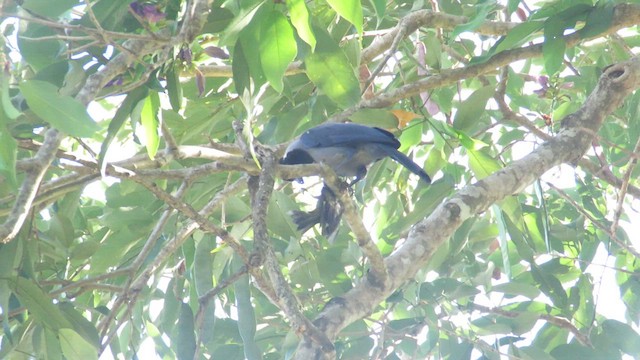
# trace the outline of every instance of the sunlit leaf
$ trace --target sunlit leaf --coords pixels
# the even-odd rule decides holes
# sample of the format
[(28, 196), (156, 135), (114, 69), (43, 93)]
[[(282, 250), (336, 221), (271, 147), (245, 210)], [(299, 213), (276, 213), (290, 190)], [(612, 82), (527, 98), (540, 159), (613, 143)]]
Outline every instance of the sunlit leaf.
[(292, 28), (286, 18), (279, 11), (273, 11), (262, 20), (261, 29), (261, 40), (259, 45), (262, 68), (267, 79), (271, 85), (277, 92), (282, 92), (283, 88), (283, 76), (289, 64), (295, 57), (297, 53), (297, 47)]
[(144, 140), (148, 155), (152, 159), (154, 158), (159, 147), (160, 138), (159, 135), (159, 121), (158, 117), (159, 103), (158, 93), (151, 92), (144, 101), (140, 118), (144, 131)]
[(286, 3), (290, 13), (291, 22), (296, 29), (298, 36), (310, 46), (312, 50), (315, 49), (316, 41), (310, 22), (309, 12), (305, 3), (303, 0), (287, 0)]
[(361, 2), (358, 0), (327, 0), (327, 3), (342, 17), (354, 25), (359, 34), (362, 34), (363, 30), (363, 16)]

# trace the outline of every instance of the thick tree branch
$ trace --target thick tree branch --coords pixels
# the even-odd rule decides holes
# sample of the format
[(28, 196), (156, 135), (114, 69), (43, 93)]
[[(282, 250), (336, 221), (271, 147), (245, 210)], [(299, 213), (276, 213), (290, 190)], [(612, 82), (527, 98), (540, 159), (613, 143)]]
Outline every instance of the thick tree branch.
[[(547, 171), (562, 163), (570, 163), (579, 160), (590, 145), (595, 134), (606, 117), (622, 103), (623, 99), (640, 86), (640, 58), (637, 57), (606, 69), (596, 87), (580, 109), (563, 120), (561, 131), (552, 139), (546, 142), (522, 159), (514, 162), (493, 174), (475, 183), (465, 187), (438, 206), (430, 216), (416, 224), (411, 230), (405, 242), (386, 260), (391, 285), (384, 291), (375, 288), (367, 282), (360, 283), (341, 297), (339, 301), (330, 301), (313, 322), (332, 339), (347, 325), (371, 312), (382, 301), (407, 280), (411, 279), (431, 258), (437, 249), (450, 238), (459, 226), (467, 219), (485, 210), (494, 203), (519, 192)], [(296, 359), (327, 359), (331, 356), (312, 343), (302, 341), (296, 354)]]

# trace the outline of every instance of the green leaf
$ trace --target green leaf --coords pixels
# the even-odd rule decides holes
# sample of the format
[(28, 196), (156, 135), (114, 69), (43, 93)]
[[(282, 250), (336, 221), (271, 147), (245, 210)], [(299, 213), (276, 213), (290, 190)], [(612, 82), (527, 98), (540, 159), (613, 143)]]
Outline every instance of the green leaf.
[(578, 31), (578, 32), (582, 38), (588, 38), (597, 36), (609, 28), (613, 19), (614, 7), (612, 3), (602, 3), (598, 2), (598, 5), (591, 10), (587, 16), (586, 23), (583, 28)]
[[(136, 29), (142, 28), (141, 24), (129, 12), (131, 0), (111, 0), (107, 1), (103, 0), (94, 2), (92, 4), (93, 13), (102, 28), (108, 30), (122, 32), (131, 32)], [(93, 28), (96, 28), (91, 17), (88, 12), (85, 12), (80, 22), (81, 25)]]
[[(17, 142), (6, 129), (3, 125), (0, 125), (0, 174), (6, 178), (14, 189), (17, 185), (16, 174), (16, 170)], [(4, 117), (4, 115), (0, 113), (0, 119)]]
[(362, 35), (363, 31), (363, 15), (362, 8), (360, 0), (327, 0), (327, 3), (342, 17), (354, 25), (359, 34)]
[(474, 150), (466, 149), (469, 156), (469, 165), (476, 178), (479, 180), (484, 178), (488, 176), (501, 169), (502, 169), (502, 164), (482, 150)]
[(346, 108), (353, 105), (358, 101), (360, 96), (359, 92), (357, 79), (346, 57), (339, 49), (336, 53), (315, 53), (309, 56), (305, 60), (305, 64), (309, 78), (315, 84), (331, 99), (343, 108)]
[(65, 317), (67, 319), (71, 322), (73, 330), (97, 350), (100, 346), (100, 340), (98, 332), (95, 326), (88, 320), (76, 309), (72, 303), (68, 302), (63, 302), (59, 306)]
[(628, 324), (612, 319), (606, 319), (602, 324), (602, 333), (616, 346), (625, 353), (632, 356), (640, 354), (640, 335)]
[(272, 87), (281, 94), (283, 88), (283, 76), (288, 66), (296, 56), (297, 52), (297, 47), (292, 27), (283, 14), (277, 11), (273, 11), (262, 18), (260, 40), (259, 44), (260, 58), (264, 74)]
[(496, 8), (497, 4), (491, 1), (487, 1), (475, 6), (476, 10), (477, 9), (475, 14), (467, 23), (456, 26), (453, 31), (451, 35), (453, 39), (463, 32), (472, 31), (476, 29), (486, 21), (488, 14)]
[(92, 137), (100, 128), (91, 118), (88, 114), (84, 105), (75, 99), (68, 96), (63, 96), (59, 95), (57, 87), (50, 83), (36, 80), (28, 80), (20, 84), (20, 89), (30, 108), (34, 113), (57, 129), (72, 136), (83, 137)]
[(499, 235), (498, 238), (499, 243), (503, 262), (503, 268), (508, 279), (511, 279), (511, 261), (509, 257), (507, 233), (507, 226), (502, 212), (500, 208), (495, 204), (491, 206), (494, 215), (498, 224)]
[(515, 296), (519, 295), (524, 296), (530, 299), (535, 299), (540, 293), (539, 289), (533, 285), (519, 282), (512, 281), (496, 285), (492, 287), (491, 292), (497, 292)]
[(304, 61), (307, 75), (312, 82), (317, 86), (333, 101), (343, 108), (346, 108), (355, 104), (360, 100), (360, 91), (359, 82), (354, 69), (349, 61), (347, 57), (330, 36), (323, 30), (317, 30), (316, 33), (318, 44), (315, 52), (306, 57)]
[(576, 9), (592, 7), (591, 6), (593, 2), (592, 0), (562, 0), (558, 1), (544, 3), (542, 7), (534, 12), (529, 18), (530, 20), (541, 19), (556, 16), (563, 13), (568, 12), (575, 12)]
[(239, 41), (234, 48), (232, 60), (232, 68), (233, 80), (235, 87), (237, 93), (241, 94), (245, 92), (250, 90), (250, 76), (251, 72), (247, 61), (241, 41)]
[(73, 360), (98, 359), (98, 349), (85, 340), (85, 339), (72, 329), (63, 328), (58, 331), (58, 334), (63, 354), (67, 360)]
[(58, 16), (67, 11), (78, 4), (78, 0), (59, 0), (55, 1), (45, 0), (25, 0), (21, 3), (21, 7), (39, 15), (49, 18), (53, 18)]
[(289, 10), (291, 22), (296, 29), (299, 37), (309, 45), (313, 51), (316, 45), (316, 39), (310, 24), (309, 12), (305, 3), (304, 0), (287, 0), (286, 4)]
[(386, 6), (387, 4), (385, 0), (372, 0), (372, 3), (374, 7), (378, 24), (384, 18), (386, 11)]
[(544, 27), (544, 22), (540, 21), (529, 21), (515, 26), (515, 27), (508, 31), (507, 35), (501, 38), (492, 49), (489, 53), (494, 54), (520, 46), (530, 39), (531, 36), (535, 36), (535, 33)]
[(265, 0), (263, 0), (254, 4), (246, 9), (242, 9), (238, 15), (232, 20), (223, 33), (219, 43), (222, 45), (226, 45), (235, 43), (241, 31), (243, 31), (252, 21), (255, 15), (261, 7), (265, 2)]
[(179, 65), (175, 62), (170, 65), (166, 75), (167, 90), (171, 106), (174, 111), (178, 112), (181, 108), (183, 96), (183, 92), (179, 77)]
[(8, 124), (10, 120), (14, 120), (22, 113), (16, 109), (11, 101), (9, 93), (9, 83), (10, 75), (8, 69), (6, 69), (0, 73), (0, 105), (1, 105), (3, 114), (0, 114), (0, 125)]
[(397, 128), (398, 124), (398, 120), (396, 116), (387, 110), (381, 109), (376, 109), (366, 108), (359, 110), (350, 116), (349, 115), (349, 119), (356, 123), (364, 124), (370, 126), (374, 126), (382, 128), (387, 129)]
[(193, 279), (198, 296), (202, 296), (213, 287), (213, 259), (214, 257), (211, 253), (216, 247), (214, 238), (210, 236), (204, 236), (201, 240), (197, 242), (194, 258), (193, 269)]
[(140, 119), (144, 132), (144, 137), (143, 141), (146, 147), (147, 153), (152, 160), (155, 156), (159, 147), (159, 126), (158, 111), (160, 106), (159, 101), (159, 95), (155, 92), (151, 92), (145, 100), (142, 110)]
[(549, 75), (553, 75), (557, 73), (560, 69), (562, 65), (564, 58), (564, 53), (566, 48), (566, 44), (563, 38), (552, 38), (546, 39), (545, 37), (545, 41), (543, 44), (543, 55), (545, 72)]
[(18, 45), (22, 59), (28, 63), (36, 72), (60, 60), (59, 56), (61, 51), (62, 45), (60, 41), (56, 40), (43, 40), (38, 38), (49, 37), (58, 35), (53, 29), (46, 26), (34, 23), (30, 23), (26, 30), (18, 33)]
[(598, 349), (594, 349), (589, 347), (583, 346), (577, 343), (572, 343), (568, 344), (563, 344), (556, 347), (549, 354), (556, 360), (573, 360), (577, 359), (584, 360), (593, 360), (614, 359), (618, 358), (609, 353), (604, 352)]
[(134, 109), (140, 101), (144, 100), (148, 95), (148, 88), (145, 86), (140, 86), (128, 93), (122, 104), (118, 108), (112, 120), (110, 121), (105, 139), (102, 144), (98, 159), (101, 169), (105, 158), (106, 153), (111, 143), (125, 122), (130, 116)]
[(26, 307), (33, 319), (44, 326), (56, 330), (63, 328), (71, 328), (71, 324), (64, 316), (57, 306), (54, 305), (49, 295), (44, 292), (33, 280), (19, 276), (17, 277), (7, 278), (10, 288), (17, 297), (21, 304)]
[(475, 128), (474, 125), (478, 125), (478, 121), (485, 108), (488, 101), (493, 95), (495, 91), (495, 86), (489, 85), (474, 91), (468, 98), (461, 102), (454, 117), (453, 125), (456, 129), (464, 131)]
[(203, 33), (217, 33), (222, 31), (233, 21), (234, 17), (232, 12), (225, 8), (215, 7), (211, 9), (207, 18), (207, 22), (203, 29)]
[[(255, 336), (256, 332), (256, 322), (255, 311), (252, 303), (251, 302), (251, 294), (249, 284), (249, 275), (242, 275), (234, 284), (234, 289), (236, 304), (238, 311), (238, 330), (243, 340), (244, 351), (246, 359), (261, 359), (261, 352), (256, 342)], [(234, 271), (238, 271), (240, 268), (240, 262), (236, 260), (234, 262)]]
[(180, 309), (180, 314), (177, 325), (176, 352), (177, 358), (180, 360), (193, 360), (196, 348), (194, 318), (193, 313), (189, 305), (183, 302)]

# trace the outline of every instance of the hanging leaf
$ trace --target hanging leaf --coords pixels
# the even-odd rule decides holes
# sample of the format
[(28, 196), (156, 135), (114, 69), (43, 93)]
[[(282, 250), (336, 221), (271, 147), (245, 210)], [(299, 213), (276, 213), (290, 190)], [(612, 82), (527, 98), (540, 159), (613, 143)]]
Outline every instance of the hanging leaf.
[(363, 14), (362, 10), (361, 1), (357, 0), (327, 0), (327, 3), (342, 17), (354, 25), (358, 33), (362, 36), (363, 30)]
[(57, 129), (72, 136), (83, 137), (92, 137), (100, 128), (88, 114), (85, 107), (77, 100), (68, 96), (61, 96), (58, 92), (58, 88), (52, 84), (47, 82), (35, 80), (28, 80), (20, 84), (20, 89), (27, 102), (28, 106), (34, 113)]
[(284, 16), (279, 11), (272, 11), (269, 15), (265, 16), (262, 21), (259, 47), (260, 55), (260, 59), (263, 71), (270, 85), (278, 92), (282, 92), (283, 88), (283, 76), (288, 66), (295, 57), (297, 53), (297, 47), (292, 27)]
[(286, 4), (289, 10), (291, 22), (296, 29), (299, 37), (309, 45), (313, 51), (316, 45), (316, 39), (310, 24), (309, 12), (305, 3), (304, 0), (287, 0)]
[(144, 137), (143, 142), (146, 147), (147, 153), (152, 160), (155, 156), (159, 147), (159, 126), (160, 122), (158, 116), (158, 111), (160, 106), (159, 101), (159, 95), (155, 92), (151, 92), (145, 100), (143, 105), (140, 119), (144, 132)]
[(346, 108), (355, 104), (360, 98), (360, 89), (355, 70), (344, 53), (330, 36), (323, 30), (316, 31), (318, 44), (315, 52), (306, 57), (304, 61), (307, 75), (312, 82), (317, 86), (332, 100), (342, 107)]

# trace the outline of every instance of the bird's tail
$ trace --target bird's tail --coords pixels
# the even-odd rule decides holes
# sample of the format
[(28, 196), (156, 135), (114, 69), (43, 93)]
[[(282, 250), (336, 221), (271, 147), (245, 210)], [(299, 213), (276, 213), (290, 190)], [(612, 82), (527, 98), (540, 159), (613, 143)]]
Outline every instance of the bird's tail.
[(290, 214), (294, 223), (296, 224), (298, 230), (304, 233), (316, 224), (320, 224), (323, 236), (327, 237), (331, 241), (335, 236), (341, 219), (342, 209), (334, 193), (328, 186), (324, 185), (316, 205), (316, 208), (309, 212), (299, 211), (292, 211)]
[(421, 167), (408, 157), (404, 154), (393, 148), (389, 147), (384, 147), (390, 157), (418, 176), (424, 181), (428, 184), (430, 184), (431, 180), (429, 176)]

